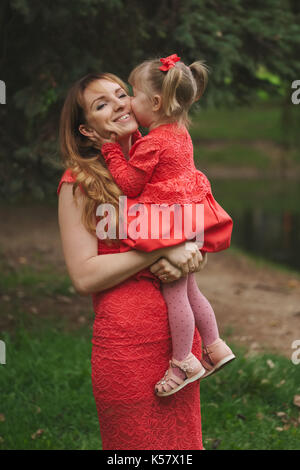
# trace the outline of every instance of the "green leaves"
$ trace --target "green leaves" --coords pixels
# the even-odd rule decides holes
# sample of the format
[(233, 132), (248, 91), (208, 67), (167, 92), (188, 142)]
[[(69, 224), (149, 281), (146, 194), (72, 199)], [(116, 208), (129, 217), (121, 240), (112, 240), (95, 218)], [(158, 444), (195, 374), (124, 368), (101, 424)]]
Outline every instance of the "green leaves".
[[(214, 0), (162, 0), (158, 1), (134, 0), (73, 0), (61, 0), (54, 5), (52, 0), (8, 0), (0, 9), (0, 62), (1, 78), (7, 84), (7, 105), (0, 107), (0, 117), (3, 122), (0, 131), (0, 159), (5, 168), (6, 181), (21, 177), (27, 171), (25, 158), (23, 162), (23, 173), (16, 173), (15, 160), (21, 170), (19, 157), (15, 152), (15, 148), (31, 149), (28, 155), (29, 163), (33, 154), (38, 155), (34, 172), (30, 166), (30, 187), (44, 185), (41, 176), (50, 172), (50, 177), (58, 178), (60, 172), (49, 169), (49, 160), (53, 160), (52, 168), (58, 167), (59, 157), (53, 151), (53, 139), (57, 139), (59, 114), (67, 91), (73, 82), (90, 71), (106, 71), (115, 73), (126, 80), (132, 68), (139, 62), (149, 57), (168, 55), (175, 52), (188, 64), (198, 59), (204, 59), (210, 68), (209, 86), (200, 104), (205, 106), (233, 105), (252, 102), (258, 90), (265, 96), (278, 96), (296, 79), (300, 78), (300, 63), (297, 56), (300, 46), (300, 14), (297, 2), (290, 0), (269, 0), (263, 1), (229, 0), (225, 2)], [(9, 183), (1, 191), (9, 195)], [(264, 76), (260, 72), (263, 66)]]

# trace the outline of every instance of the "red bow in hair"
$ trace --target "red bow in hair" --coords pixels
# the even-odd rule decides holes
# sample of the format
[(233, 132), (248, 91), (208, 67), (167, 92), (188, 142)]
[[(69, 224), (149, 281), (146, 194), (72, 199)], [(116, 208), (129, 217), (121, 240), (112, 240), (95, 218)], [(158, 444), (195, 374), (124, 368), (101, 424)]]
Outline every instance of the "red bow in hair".
[(174, 66), (176, 62), (180, 61), (181, 58), (176, 55), (178, 54), (174, 54), (162, 59), (161, 57), (160, 61), (164, 64), (158, 68), (165, 72), (167, 71)]

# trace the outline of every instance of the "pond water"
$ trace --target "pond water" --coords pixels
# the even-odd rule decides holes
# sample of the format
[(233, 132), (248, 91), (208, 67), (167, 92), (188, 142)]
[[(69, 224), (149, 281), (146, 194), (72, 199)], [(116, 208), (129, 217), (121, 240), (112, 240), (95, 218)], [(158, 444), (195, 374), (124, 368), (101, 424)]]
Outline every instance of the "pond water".
[(210, 178), (214, 197), (231, 216), (234, 223), (232, 238), (232, 243), (249, 252), (300, 271), (300, 184), (294, 181), (262, 180), (218, 180)]

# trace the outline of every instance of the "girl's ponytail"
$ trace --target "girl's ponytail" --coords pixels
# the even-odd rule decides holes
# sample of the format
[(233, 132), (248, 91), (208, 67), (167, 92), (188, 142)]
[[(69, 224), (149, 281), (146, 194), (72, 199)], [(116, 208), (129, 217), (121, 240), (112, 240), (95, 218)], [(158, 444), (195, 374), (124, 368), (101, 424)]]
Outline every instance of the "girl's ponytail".
[(174, 114), (181, 109), (181, 106), (177, 100), (176, 96), (177, 92), (178, 85), (180, 84), (182, 76), (182, 70), (178, 66), (173, 66), (169, 71), (163, 75), (165, 75), (163, 80), (161, 92), (163, 97), (163, 110), (165, 115), (169, 117)]
[[(208, 79), (208, 69), (203, 61), (197, 61), (188, 66), (181, 62), (175, 53), (174, 55), (161, 59), (151, 59), (144, 62), (137, 66), (131, 73), (129, 77), (129, 83), (141, 89), (151, 100), (156, 93), (161, 94), (162, 100), (162, 105), (159, 118), (160, 122), (177, 122), (187, 126), (189, 123), (188, 112), (192, 104), (202, 96), (206, 87)], [(162, 61), (164, 66), (166, 68), (162, 68)]]
[(196, 83), (197, 89), (196, 94), (194, 100), (195, 101), (199, 100), (200, 98), (203, 94), (207, 85), (208, 79), (208, 74), (209, 70), (205, 63), (201, 61), (197, 61), (193, 63), (189, 66), (189, 67), (192, 73), (194, 79)]

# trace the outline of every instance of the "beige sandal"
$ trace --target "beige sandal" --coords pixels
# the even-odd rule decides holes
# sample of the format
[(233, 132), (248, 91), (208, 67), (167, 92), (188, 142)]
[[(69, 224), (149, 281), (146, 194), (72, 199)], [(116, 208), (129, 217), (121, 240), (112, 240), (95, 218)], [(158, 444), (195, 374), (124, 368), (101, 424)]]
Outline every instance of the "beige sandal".
[(231, 361), (235, 359), (235, 356), (232, 351), (226, 343), (220, 338), (219, 338), (205, 348), (203, 348), (203, 351), (206, 356), (207, 360), (202, 357), (201, 362), (206, 371), (202, 378), (203, 379), (211, 375), (216, 372), (222, 368)]
[[(170, 360), (169, 363), (170, 365), (164, 376), (155, 386), (155, 392), (159, 397), (163, 397), (171, 395), (175, 393), (180, 390), (187, 385), (197, 380), (203, 376), (206, 371), (199, 360), (191, 353), (182, 361), (178, 361), (175, 359)], [(176, 367), (185, 372), (186, 378), (182, 379), (176, 375), (174, 373), (172, 369)]]

